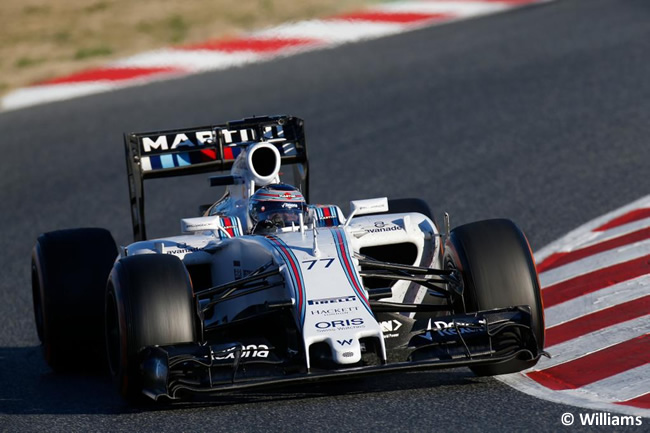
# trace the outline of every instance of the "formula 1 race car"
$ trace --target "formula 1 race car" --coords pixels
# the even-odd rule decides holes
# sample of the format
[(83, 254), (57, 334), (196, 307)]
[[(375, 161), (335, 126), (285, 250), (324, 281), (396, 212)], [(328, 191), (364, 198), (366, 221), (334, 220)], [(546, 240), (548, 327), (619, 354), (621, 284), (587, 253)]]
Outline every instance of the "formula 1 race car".
[[(118, 249), (111, 235), (104, 229), (86, 228), (51, 232), (39, 236), (32, 255), (32, 283), (36, 323), (46, 361), (56, 371), (75, 369), (82, 365), (107, 365), (124, 398), (177, 399), (216, 394), (221, 391), (410, 370), (467, 366), (478, 375), (494, 375), (519, 371), (534, 366), (543, 353), (544, 321), (538, 277), (529, 245), (520, 228), (506, 219), (480, 221), (450, 229), (448, 214), (441, 232), (427, 204), (421, 200), (376, 198), (352, 201), (347, 215), (336, 205), (308, 205), (309, 172), (303, 120), (290, 116), (252, 117), (215, 126), (125, 135), (125, 142), (134, 243)], [(201, 216), (181, 219), (182, 235), (147, 240), (144, 213), (144, 179), (222, 171), (209, 179), (212, 186), (226, 187), (222, 198), (202, 210)], [(293, 186), (280, 181), (281, 173), (294, 176)]]

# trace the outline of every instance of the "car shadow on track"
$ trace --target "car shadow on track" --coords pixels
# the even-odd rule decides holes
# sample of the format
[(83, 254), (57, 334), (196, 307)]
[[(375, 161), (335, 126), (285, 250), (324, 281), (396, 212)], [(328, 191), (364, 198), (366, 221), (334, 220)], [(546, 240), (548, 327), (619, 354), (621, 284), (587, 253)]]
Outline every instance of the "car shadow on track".
[(486, 378), (478, 378), (467, 369), (398, 373), (328, 382), (235, 392), (225, 392), (214, 397), (179, 403), (146, 404), (138, 407), (130, 406), (119, 397), (108, 375), (99, 373), (81, 373), (59, 374), (52, 372), (43, 360), (40, 347), (6, 348), (0, 348), (0, 414), (118, 414), (175, 409), (262, 403), (271, 401), (298, 400), (336, 396), (365, 395), (424, 389), (454, 388), (485, 386)]
[(108, 375), (88, 372), (84, 373), (56, 374), (47, 365), (43, 359), (41, 347), (26, 347), (14, 348), (2, 347), (0, 351), (0, 414), (103, 414), (124, 412), (126, 407), (115, 391)]

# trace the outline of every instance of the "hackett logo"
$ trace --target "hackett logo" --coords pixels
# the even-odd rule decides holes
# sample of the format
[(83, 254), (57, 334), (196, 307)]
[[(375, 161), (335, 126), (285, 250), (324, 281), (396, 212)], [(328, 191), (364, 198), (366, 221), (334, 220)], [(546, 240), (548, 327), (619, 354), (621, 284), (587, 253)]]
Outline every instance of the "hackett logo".
[(311, 311), (311, 315), (317, 315), (326, 316), (337, 315), (356, 312), (360, 307), (354, 306), (352, 307), (339, 307), (335, 308), (317, 309)]

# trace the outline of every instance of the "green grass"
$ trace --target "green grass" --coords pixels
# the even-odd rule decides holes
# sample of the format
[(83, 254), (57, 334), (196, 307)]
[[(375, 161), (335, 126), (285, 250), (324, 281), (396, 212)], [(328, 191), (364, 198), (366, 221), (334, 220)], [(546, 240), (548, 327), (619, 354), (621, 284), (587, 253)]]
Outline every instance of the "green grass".
[(54, 33), (52, 36), (52, 40), (59, 44), (63, 44), (68, 42), (71, 40), (71, 36), (69, 32), (65, 31), (61, 31)]
[(157, 39), (163, 39), (169, 43), (177, 44), (185, 40), (189, 29), (189, 25), (182, 16), (175, 14), (160, 21), (141, 21), (136, 24), (136, 30), (141, 33), (146, 34)]
[(84, 11), (90, 13), (103, 11), (108, 9), (109, 8), (109, 4), (105, 2), (100, 1), (100, 2), (95, 3), (88, 6), (84, 8)]
[(189, 27), (181, 15), (173, 15), (167, 19), (167, 24), (169, 27), (170, 32), (171, 30), (170, 42), (175, 43), (181, 42), (186, 38)]
[(109, 47), (105, 46), (96, 46), (98, 47), (84, 48), (78, 49), (75, 54), (74, 57), (75, 60), (80, 60), (89, 58), (93, 57), (106, 56), (112, 54), (113, 50)]
[(26, 15), (44, 15), (49, 14), (50, 10), (51, 10), (49, 6), (41, 6), (33, 5), (31, 6), (25, 6), (23, 9), (23, 13)]
[(16, 61), (14, 66), (17, 68), (27, 68), (42, 63), (47, 59), (43, 58), (39, 58), (21, 57)]

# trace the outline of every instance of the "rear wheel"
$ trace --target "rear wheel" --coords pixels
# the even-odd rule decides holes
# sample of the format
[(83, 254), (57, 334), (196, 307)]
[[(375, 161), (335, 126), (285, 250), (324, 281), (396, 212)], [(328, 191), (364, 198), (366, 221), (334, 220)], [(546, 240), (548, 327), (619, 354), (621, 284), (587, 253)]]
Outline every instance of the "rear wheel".
[(54, 371), (62, 371), (81, 368), (89, 370), (105, 368), (104, 321), (104, 294), (107, 279), (118, 253), (116, 245), (111, 235), (107, 230), (96, 228), (82, 228), (45, 233), (38, 238), (32, 253), (32, 290), (35, 319), (38, 335), (42, 345), (45, 360)]
[[(536, 340), (538, 352), (544, 348), (544, 319), (539, 282), (534, 261), (527, 239), (523, 233), (511, 220), (497, 219), (475, 222), (452, 229), (445, 251), (444, 260), (445, 268), (455, 268), (461, 272), (464, 289), (463, 297), (454, 304), (456, 312), (470, 312), (523, 305), (530, 305), (532, 318), (532, 331)], [(537, 360), (527, 359), (524, 355), (521, 359), (516, 358), (509, 361), (472, 367), (472, 371), (479, 375), (494, 375), (514, 372), (529, 368), (536, 364)], [(512, 341), (502, 341), (502, 349), (506, 351), (510, 350)], [(519, 338), (516, 334), (511, 338)], [(497, 353), (501, 349), (496, 347)]]
[(126, 257), (117, 262), (110, 277), (106, 292), (106, 341), (110, 370), (122, 396), (131, 401), (138, 401), (142, 396), (142, 379), (140, 373), (140, 350), (146, 346), (175, 344), (197, 341), (193, 295), (188, 274), (184, 265), (177, 257), (170, 255), (145, 254)]

